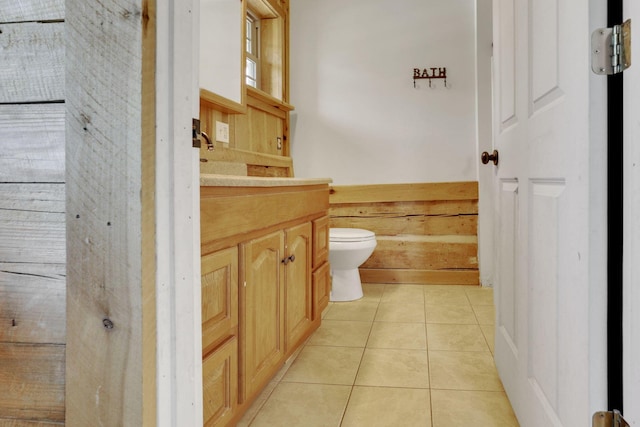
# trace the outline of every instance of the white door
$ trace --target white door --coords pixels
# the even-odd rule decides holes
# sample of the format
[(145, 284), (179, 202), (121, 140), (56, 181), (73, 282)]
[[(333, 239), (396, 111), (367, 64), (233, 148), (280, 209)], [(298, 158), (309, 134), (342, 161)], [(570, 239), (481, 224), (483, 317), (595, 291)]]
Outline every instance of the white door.
[[(623, 314), (623, 375), (624, 405), (623, 414), (626, 421), (633, 426), (640, 426), (640, 365), (639, 361), (640, 347), (640, 262), (640, 171), (640, 107), (640, 46), (637, 27), (632, 29), (632, 66), (624, 72), (624, 200), (624, 243), (623, 272), (624, 284), (623, 297), (624, 301)], [(640, 3), (636, 0), (625, 0), (623, 4), (624, 20), (631, 19), (634, 26), (640, 25)]]
[(590, 36), (594, 22), (604, 27), (605, 11), (594, 8), (596, 1), (578, 0), (494, 0), (494, 144), (499, 153), (499, 162), (494, 171), (496, 265), (495, 298), (497, 313), (495, 347), (495, 360), (506, 391), (522, 426), (590, 426), (592, 413), (606, 408), (606, 243), (605, 154), (604, 122), (599, 110), (605, 105), (604, 79), (590, 72)]

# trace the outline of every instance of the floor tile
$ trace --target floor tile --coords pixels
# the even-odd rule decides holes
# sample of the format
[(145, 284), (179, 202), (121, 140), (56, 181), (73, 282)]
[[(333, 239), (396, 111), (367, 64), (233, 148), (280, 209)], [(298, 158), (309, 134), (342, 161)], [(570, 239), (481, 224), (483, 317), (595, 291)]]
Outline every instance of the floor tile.
[(465, 288), (461, 287), (453, 287), (449, 288), (441, 287), (435, 287), (425, 286), (424, 291), (425, 305), (462, 305), (469, 306), (470, 304)]
[(262, 408), (269, 397), (275, 388), (278, 384), (279, 381), (273, 380), (267, 384), (267, 385), (253, 403), (237, 424), (236, 427), (248, 427), (259, 412)]
[(493, 294), (493, 289), (486, 287), (476, 287), (478, 288), (467, 289), (466, 292), (470, 302), (473, 306), (482, 305), (494, 305)]
[(420, 323), (405, 323), (383, 322), (374, 322), (367, 345), (368, 348), (408, 349), (427, 350), (426, 332), (425, 325)]
[(298, 356), (281, 381), (288, 382), (321, 383), (326, 384), (353, 385), (364, 350), (363, 348), (319, 346), (315, 346), (307, 345)]
[(381, 302), (378, 307), (375, 319), (375, 321), (388, 322), (425, 323), (425, 318), (424, 305), (421, 303), (411, 303), (389, 302)]
[(427, 336), (428, 348), (432, 350), (457, 351), (489, 351), (485, 338), (479, 325), (461, 325), (439, 324), (427, 324)]
[(308, 427), (339, 427), (351, 390), (351, 386), (318, 384), (284, 383), (278, 385), (252, 422), (251, 427), (303, 426)]
[(309, 345), (325, 345), (334, 346), (357, 347), (365, 347), (372, 324), (372, 322), (331, 320), (323, 320), (321, 325), (310, 338), (308, 342)]
[(385, 285), (384, 292), (380, 302), (400, 302), (405, 303), (409, 302), (416, 303), (424, 303), (424, 292), (423, 290), (424, 286), (420, 285), (400, 285), (391, 284)]
[(359, 301), (341, 302), (337, 302), (333, 304), (323, 319), (336, 320), (373, 321), (378, 307), (378, 302), (366, 300), (357, 300)]
[(427, 323), (465, 324), (477, 324), (478, 322), (475, 314), (471, 306), (467, 304), (465, 305), (434, 305), (428, 304), (425, 305), (426, 319)]
[(419, 350), (375, 349), (365, 349), (364, 355), (356, 379), (355, 385), (420, 388), (429, 388), (429, 372), (427, 352)]
[(491, 305), (474, 305), (473, 310), (480, 325), (495, 325), (495, 308)]
[(491, 391), (504, 391), (496, 369), (491, 352), (464, 352), (442, 351), (429, 351), (429, 366), (431, 387), (435, 389), (464, 390)]
[(515, 427), (519, 425), (514, 415), (507, 397), (504, 392), (463, 391), (443, 390), (431, 390), (431, 394), (433, 418), (433, 427), (466, 427), (470, 426), (503, 427)]
[(414, 427), (431, 426), (431, 419), (429, 390), (425, 389), (396, 388), (384, 387), (363, 387), (355, 386), (352, 392), (346, 412), (341, 427), (388, 427), (409, 426)]
[(495, 326), (493, 325), (480, 325), (482, 331), (484, 335), (491, 352), (494, 353), (495, 331)]
[(331, 302), (324, 311), (322, 325), (308, 340), (306, 344), (289, 359), (239, 422), (239, 427), (270, 426), (336, 426), (426, 426), (445, 427), (455, 426), (504, 427), (518, 426), (496, 370), (493, 358), (495, 313), (492, 289), (473, 286), (363, 284), (364, 298), (351, 302)]

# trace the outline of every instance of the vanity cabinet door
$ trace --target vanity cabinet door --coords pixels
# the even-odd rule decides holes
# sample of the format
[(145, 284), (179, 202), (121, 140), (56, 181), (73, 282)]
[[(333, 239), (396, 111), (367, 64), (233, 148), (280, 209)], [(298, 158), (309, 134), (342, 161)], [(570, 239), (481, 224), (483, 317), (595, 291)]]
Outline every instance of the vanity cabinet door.
[(313, 221), (313, 268), (315, 269), (322, 265), (326, 261), (328, 260), (329, 248), (329, 216), (324, 216)]
[(308, 222), (285, 230), (286, 239), (285, 268), (285, 292), (286, 308), (285, 317), (287, 342), (286, 347), (288, 351), (296, 346), (305, 337), (311, 326), (313, 313), (312, 308), (311, 267), (312, 243), (312, 224)]
[(232, 337), (204, 359), (203, 364), (203, 414), (204, 426), (209, 427), (226, 425), (234, 415), (237, 407), (238, 368), (237, 359), (238, 350), (236, 337)]
[(314, 305), (313, 320), (321, 318), (322, 313), (329, 303), (331, 287), (331, 281), (329, 263), (327, 261), (313, 272), (313, 287)]
[(223, 340), (230, 335), (237, 334), (238, 318), (238, 251), (236, 246), (203, 256), (201, 260), (202, 271), (201, 286), (202, 300), (201, 304), (202, 314), (202, 342), (203, 356), (209, 353)]
[(240, 305), (241, 311), (240, 316), (242, 387), (240, 395), (242, 401), (258, 391), (268, 381), (284, 358), (285, 350), (284, 309), (284, 281), (282, 280), (284, 267), (284, 233), (280, 231), (252, 240), (241, 245), (241, 274)]

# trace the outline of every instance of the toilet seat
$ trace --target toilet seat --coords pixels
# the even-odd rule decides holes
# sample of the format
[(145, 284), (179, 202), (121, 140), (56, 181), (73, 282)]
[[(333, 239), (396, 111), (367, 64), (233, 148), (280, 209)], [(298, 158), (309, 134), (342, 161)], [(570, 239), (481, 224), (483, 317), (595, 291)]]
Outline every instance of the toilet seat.
[(364, 242), (368, 241), (375, 240), (375, 233), (371, 231), (362, 229), (352, 228), (330, 228), (329, 233), (329, 242)]

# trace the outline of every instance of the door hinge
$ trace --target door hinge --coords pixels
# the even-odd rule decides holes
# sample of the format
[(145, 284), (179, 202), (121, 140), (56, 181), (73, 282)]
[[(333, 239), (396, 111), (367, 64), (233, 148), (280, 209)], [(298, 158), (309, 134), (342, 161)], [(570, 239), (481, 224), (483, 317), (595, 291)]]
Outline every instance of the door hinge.
[(615, 25), (611, 28), (601, 28), (596, 30), (592, 33), (591, 44), (592, 57), (591, 66), (594, 73), (601, 75), (610, 75), (620, 73), (631, 66), (631, 21), (630, 19), (619, 25)]
[(629, 425), (624, 419), (621, 414), (618, 410), (609, 411), (597, 412), (593, 415), (592, 422), (592, 427), (629, 427)]
[(200, 132), (201, 134), (200, 127), (200, 120), (193, 117), (192, 122), (192, 147), (195, 148), (200, 148), (201, 146), (201, 142), (199, 138)]

